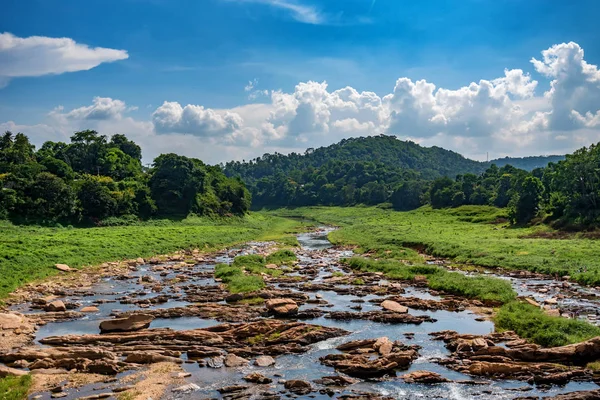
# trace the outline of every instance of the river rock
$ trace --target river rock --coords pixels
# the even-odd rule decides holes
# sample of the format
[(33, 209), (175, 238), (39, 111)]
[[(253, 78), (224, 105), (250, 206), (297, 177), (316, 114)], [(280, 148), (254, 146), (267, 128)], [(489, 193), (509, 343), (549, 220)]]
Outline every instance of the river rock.
[(278, 266), (275, 264), (268, 264), (264, 266), (266, 267), (264, 268), (271, 269), (278, 269)]
[(81, 308), (80, 312), (87, 313), (94, 313), (99, 312), (99, 308), (94, 306), (88, 306)]
[(23, 318), (15, 314), (9, 313), (0, 313), (0, 330), (14, 330), (20, 328), (23, 322)]
[(68, 265), (64, 264), (55, 264), (55, 268), (59, 270), (64, 272), (68, 272), (72, 270), (71, 269)]
[(197, 391), (201, 389), (201, 387), (194, 383), (190, 383), (176, 388), (173, 388), (172, 391), (178, 393), (187, 393)]
[(315, 383), (325, 386), (346, 386), (358, 383), (360, 380), (352, 378), (337, 375), (333, 376), (322, 377), (321, 379), (315, 380)]
[(399, 304), (399, 303), (390, 300), (386, 300), (381, 303), (381, 307), (385, 309), (393, 312), (400, 313), (405, 314), (403, 313), (408, 313), (408, 308)]
[(269, 356), (258, 356), (254, 362), (254, 364), (260, 367), (267, 367), (271, 366), (275, 364), (275, 360), (273, 357)]
[(309, 382), (302, 380), (289, 380), (284, 383), (285, 390), (286, 389), (293, 393), (301, 395), (306, 395), (312, 391), (312, 386)]
[(21, 370), (0, 365), (0, 377), (15, 376), (23, 376), (28, 374), (28, 372), (26, 371)]
[(390, 353), (391, 353), (393, 346), (393, 342), (391, 342), (388, 337), (384, 337), (377, 339), (377, 341), (373, 344), (373, 348), (379, 352), (379, 354), (384, 356)]
[(136, 331), (148, 328), (154, 317), (148, 315), (142, 314), (135, 314), (126, 318), (109, 320), (100, 323), (100, 327), (101, 333), (122, 332), (129, 332)]
[(248, 382), (260, 384), (267, 384), (272, 383), (272, 379), (269, 378), (259, 373), (252, 373), (250, 374), (245, 376), (243, 379)]
[(59, 300), (57, 300), (50, 303), (45, 306), (44, 310), (48, 312), (63, 312), (67, 310), (67, 309), (63, 301)]
[(276, 315), (283, 316), (288, 316), (296, 314), (298, 311), (298, 307), (297, 303), (293, 300), (288, 298), (284, 298), (282, 299), (270, 299), (265, 302), (265, 306), (266, 306), (268, 310)]
[(228, 367), (239, 367), (247, 365), (249, 361), (241, 357), (237, 356), (234, 354), (227, 354), (227, 355), (224, 360), (224, 365)]
[(437, 373), (428, 371), (416, 371), (409, 373), (402, 376), (401, 377), (405, 382), (410, 383), (426, 383), (426, 384), (447, 382), (450, 381)]
[(149, 364), (163, 362), (168, 362), (180, 364), (184, 362), (179, 358), (168, 356), (163, 355), (155, 353), (141, 352), (137, 353), (137, 352), (128, 355), (125, 360), (126, 362), (138, 364)]

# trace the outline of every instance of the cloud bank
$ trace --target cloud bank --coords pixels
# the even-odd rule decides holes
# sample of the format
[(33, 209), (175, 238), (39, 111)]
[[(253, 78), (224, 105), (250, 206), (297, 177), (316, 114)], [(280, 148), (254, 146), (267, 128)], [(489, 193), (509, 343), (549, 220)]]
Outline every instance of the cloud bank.
[[(501, 77), (491, 80), (480, 80), (458, 89), (438, 88), (434, 83), (402, 77), (392, 86), (389, 94), (381, 95), (348, 87), (331, 91), (326, 82), (300, 82), (292, 92), (270, 90), (268, 102), (249, 104), (230, 109), (212, 109), (207, 106), (166, 101), (154, 110), (149, 121), (138, 121), (126, 116), (130, 107), (120, 100), (96, 97), (91, 105), (68, 111), (57, 109), (50, 113), (47, 125), (22, 129), (26, 133), (41, 131), (46, 138), (51, 132), (64, 132), (82, 128), (96, 127), (104, 133), (125, 133), (142, 143), (147, 161), (163, 152), (175, 151), (214, 163), (231, 159), (247, 159), (271, 151), (302, 151), (306, 148), (327, 145), (348, 137), (390, 134), (426, 145), (436, 145), (457, 151), (473, 158), (483, 159), (488, 150), (493, 157), (564, 153), (600, 140), (600, 72), (597, 67), (586, 62), (583, 49), (574, 42), (555, 45), (542, 52), (540, 58), (531, 58), (531, 74), (519, 69), (506, 69)], [(547, 80), (550, 89), (538, 94), (539, 83), (533, 76)], [(252, 91), (256, 83), (252, 82), (245, 91)]]

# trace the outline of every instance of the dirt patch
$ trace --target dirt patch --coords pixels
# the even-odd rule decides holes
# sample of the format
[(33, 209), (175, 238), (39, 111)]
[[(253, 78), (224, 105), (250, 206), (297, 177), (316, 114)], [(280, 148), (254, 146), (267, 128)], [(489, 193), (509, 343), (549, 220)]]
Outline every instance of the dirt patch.
[(133, 385), (133, 388), (123, 393), (128, 393), (131, 400), (161, 399), (168, 387), (176, 385), (184, 385), (186, 380), (173, 376), (177, 373), (184, 371), (177, 363), (162, 363), (152, 364), (148, 369), (126, 377), (121, 380), (121, 382)]
[(29, 392), (32, 393), (46, 392), (50, 390), (63, 382), (67, 382), (64, 386), (64, 388), (78, 388), (90, 384), (103, 382), (108, 378), (105, 376), (96, 374), (82, 373), (67, 373), (63, 374), (33, 374), (32, 385)]

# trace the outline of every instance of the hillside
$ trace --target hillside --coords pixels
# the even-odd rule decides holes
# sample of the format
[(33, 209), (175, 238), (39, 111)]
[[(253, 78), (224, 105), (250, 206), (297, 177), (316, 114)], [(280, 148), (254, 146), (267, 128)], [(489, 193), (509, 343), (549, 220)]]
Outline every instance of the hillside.
[(391, 169), (410, 169), (419, 172), (422, 178), (430, 179), (442, 176), (454, 177), (459, 174), (470, 173), (482, 173), (486, 168), (486, 164), (468, 159), (457, 153), (438, 147), (424, 147), (409, 141), (402, 141), (393, 136), (376, 136), (345, 139), (338, 143), (329, 146), (316, 149), (309, 149), (303, 154), (294, 153), (287, 155), (277, 154), (267, 154), (246, 163), (230, 162), (224, 165), (225, 173), (229, 176), (240, 176), (246, 183), (251, 183), (264, 177), (275, 175), (279, 173), (288, 174), (294, 170), (303, 170), (310, 167), (319, 168), (331, 161), (340, 162), (370, 162), (384, 165)]
[(520, 158), (508, 157), (492, 160), (489, 164), (494, 164), (500, 167), (507, 165), (511, 165), (517, 168), (529, 171), (531, 171), (537, 168), (544, 168), (550, 163), (556, 163), (565, 159), (565, 156), (555, 155), (551, 155), (549, 156), (534, 156), (524, 157)]

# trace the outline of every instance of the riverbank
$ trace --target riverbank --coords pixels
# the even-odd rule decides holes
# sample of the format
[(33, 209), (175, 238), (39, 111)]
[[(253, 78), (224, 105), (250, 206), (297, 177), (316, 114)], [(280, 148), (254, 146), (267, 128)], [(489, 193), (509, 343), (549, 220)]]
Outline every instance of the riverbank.
[(289, 234), (297, 231), (303, 224), (298, 221), (262, 214), (252, 213), (242, 218), (234, 218), (217, 220), (205, 218), (193, 217), (178, 221), (160, 220), (147, 222), (132, 226), (89, 228), (53, 228), (26, 226), (17, 226), (4, 222), (0, 223), (0, 300), (23, 284), (35, 281), (58, 274), (55, 264), (65, 264), (72, 268), (96, 265), (106, 262), (165, 254), (184, 249), (197, 249), (206, 252), (253, 240), (267, 240), (276, 239), (293, 244), (296, 238)]

